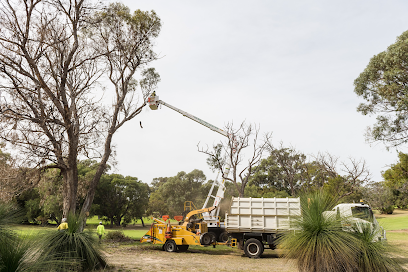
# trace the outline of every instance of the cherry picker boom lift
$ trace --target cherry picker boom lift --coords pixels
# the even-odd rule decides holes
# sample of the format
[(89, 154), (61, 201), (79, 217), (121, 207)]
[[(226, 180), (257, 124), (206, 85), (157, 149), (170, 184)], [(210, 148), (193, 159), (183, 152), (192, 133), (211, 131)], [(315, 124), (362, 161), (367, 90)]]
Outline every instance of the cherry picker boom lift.
[[(212, 206), (217, 207), (210, 212), (205, 212), (202, 214), (205, 222), (207, 222), (208, 230), (211, 235), (217, 240), (221, 242), (226, 242), (228, 238), (228, 235), (225, 230), (223, 222), (220, 222), (219, 215), (220, 209), (219, 202), (224, 198), (225, 186), (225, 178), (228, 177), (230, 170), (230, 163), (231, 162), (227, 161), (224, 172), (224, 176), (222, 177), (220, 182), (217, 177), (211, 187), (211, 188), (203, 206), (202, 209), (205, 209), (209, 204), (213, 198)], [(184, 111), (161, 100), (155, 94), (155, 93), (148, 98), (148, 102), (150, 109), (154, 110), (158, 109), (161, 104), (200, 124), (230, 139), (232, 136), (225, 131), (195, 116)], [(213, 194), (217, 186), (218, 188), (215, 194)]]

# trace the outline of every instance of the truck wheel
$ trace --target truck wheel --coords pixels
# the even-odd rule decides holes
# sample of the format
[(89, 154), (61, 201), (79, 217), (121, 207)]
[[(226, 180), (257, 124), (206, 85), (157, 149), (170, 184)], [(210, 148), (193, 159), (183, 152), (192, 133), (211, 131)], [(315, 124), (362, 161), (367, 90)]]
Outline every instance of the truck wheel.
[(177, 250), (177, 246), (174, 240), (167, 240), (164, 245), (164, 250), (168, 252), (176, 252)]
[(201, 245), (210, 245), (212, 241), (212, 236), (208, 233), (203, 233), (201, 236), (200, 241)]
[(264, 246), (262, 242), (257, 239), (253, 238), (247, 240), (244, 246), (244, 251), (246, 255), (247, 256), (251, 258), (259, 258), (262, 254), (264, 250)]
[(228, 241), (229, 236), (227, 232), (222, 232), (219, 236), (219, 241), (225, 243)]
[(180, 252), (184, 252), (188, 250), (189, 246), (190, 245), (181, 245), (177, 246), (177, 247)]

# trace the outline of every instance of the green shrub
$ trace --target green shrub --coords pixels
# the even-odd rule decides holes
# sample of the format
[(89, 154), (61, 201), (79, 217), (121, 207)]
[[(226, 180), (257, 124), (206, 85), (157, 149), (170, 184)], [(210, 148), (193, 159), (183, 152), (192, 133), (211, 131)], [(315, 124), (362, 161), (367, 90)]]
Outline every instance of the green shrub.
[(132, 239), (124, 235), (125, 234), (121, 231), (109, 231), (106, 235), (106, 239), (107, 239), (120, 242), (127, 241), (133, 240)]
[(380, 208), (381, 215), (382, 214), (392, 214), (394, 210), (394, 206), (386, 206), (388, 207), (384, 207)]

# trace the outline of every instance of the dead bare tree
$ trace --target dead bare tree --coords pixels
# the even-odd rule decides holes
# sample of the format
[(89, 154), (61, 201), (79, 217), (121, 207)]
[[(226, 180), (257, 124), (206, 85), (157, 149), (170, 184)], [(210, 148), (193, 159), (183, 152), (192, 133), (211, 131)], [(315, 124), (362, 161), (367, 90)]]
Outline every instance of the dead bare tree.
[[(198, 146), (198, 151), (205, 154), (209, 155), (213, 165), (222, 173), (223, 178), (230, 181), (235, 185), (240, 197), (243, 197), (245, 188), (248, 183), (250, 176), (253, 174), (254, 168), (261, 161), (264, 152), (271, 144), (272, 133), (266, 133), (263, 140), (259, 139), (259, 126), (253, 125), (252, 124), (248, 125), (242, 122), (237, 130), (234, 128), (232, 123), (226, 125), (225, 130), (229, 136), (227, 141), (221, 142), (221, 145), (216, 145), (212, 150)], [(225, 167), (228, 167), (232, 177), (226, 176), (226, 171)], [(225, 159), (220, 155), (224, 152)], [(245, 157), (249, 158), (244, 162)]]
[[(75, 212), (78, 187), (77, 160), (80, 155), (101, 159), (100, 169), (104, 169), (112, 152), (111, 143), (113, 135), (123, 124), (136, 116), (146, 104), (146, 97), (155, 87), (159, 79), (158, 75), (151, 69), (145, 71), (141, 76), (145, 78), (140, 82), (142, 94), (138, 101), (134, 96), (138, 84), (135, 78), (135, 73), (157, 57), (152, 50), (154, 39), (160, 31), (160, 20), (154, 12), (144, 12), (138, 11), (131, 15), (128, 9), (120, 5), (113, 5), (91, 17), (96, 8), (83, 0), (5, 0), (0, 2), (0, 91), (2, 95), (0, 102), (0, 139), (9, 142), (25, 157), (31, 160), (29, 165), (44, 168), (59, 168), (63, 177), (63, 211), (65, 215), (69, 212)], [(115, 93), (112, 105), (106, 107), (101, 100), (102, 94), (99, 82), (105, 78), (104, 74), (113, 83)], [(92, 202), (95, 189), (102, 171), (98, 169), (97, 175), (90, 185), (85, 207), (82, 211), (86, 213)]]
[(89, 8), (84, 5), (84, 1), (78, 1), (6, 0), (1, 2), (0, 15), (0, 74), (2, 78), (0, 89), (4, 98), (1, 99), (0, 120), (0, 137), (17, 148), (24, 157), (30, 159), (29, 165), (60, 169), (64, 179), (64, 212), (75, 211), (76, 199), (76, 192), (78, 184), (77, 171), (77, 155), (90, 146), (96, 124), (97, 107), (87, 94), (101, 74), (95, 61), (93, 52), (87, 50), (88, 40), (81, 37), (80, 32)]
[(367, 182), (371, 181), (371, 175), (369, 170), (364, 160), (357, 160), (353, 158), (349, 158), (349, 163), (341, 163), (343, 172), (345, 173), (344, 178), (345, 176), (345, 183), (346, 187), (350, 188), (348, 192), (344, 192), (338, 199), (345, 197), (353, 193), (360, 186)]
[(320, 171), (324, 172), (331, 180), (338, 179), (339, 181), (338, 185), (332, 193), (336, 195), (338, 201), (339, 200), (354, 193), (360, 186), (367, 182), (371, 181), (371, 175), (365, 161), (361, 159), (357, 160), (353, 158), (349, 158), (348, 162), (339, 162), (338, 158), (328, 153), (319, 153), (315, 158), (318, 163), (320, 167)]

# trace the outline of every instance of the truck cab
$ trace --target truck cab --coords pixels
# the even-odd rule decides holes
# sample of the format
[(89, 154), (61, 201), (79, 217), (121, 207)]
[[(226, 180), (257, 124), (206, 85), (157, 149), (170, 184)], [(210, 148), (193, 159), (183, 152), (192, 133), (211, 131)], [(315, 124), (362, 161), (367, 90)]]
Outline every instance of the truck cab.
[[(371, 207), (367, 204), (361, 202), (359, 203), (342, 203), (337, 205), (330, 211), (324, 213), (326, 216), (335, 215), (350, 221), (352, 223), (358, 223), (355, 225), (359, 226), (359, 223), (370, 223), (374, 229), (378, 230), (374, 238), (379, 241), (386, 240), (386, 231), (381, 227), (376, 219)], [(345, 230), (347, 230), (347, 223), (344, 224)]]

